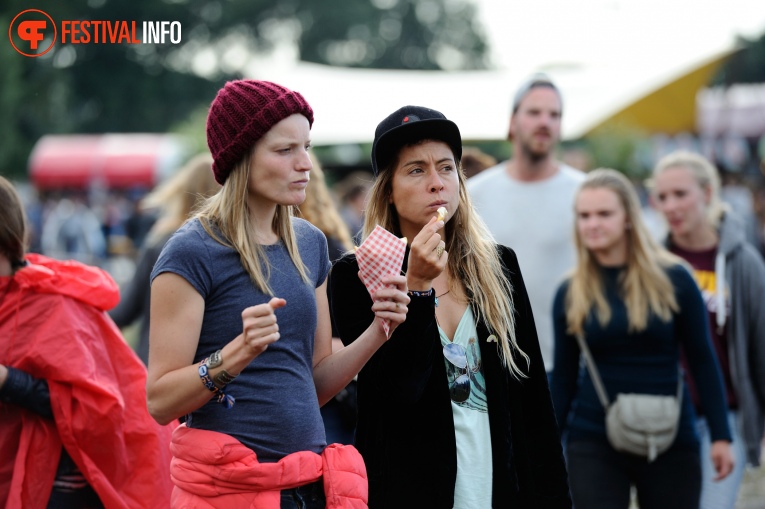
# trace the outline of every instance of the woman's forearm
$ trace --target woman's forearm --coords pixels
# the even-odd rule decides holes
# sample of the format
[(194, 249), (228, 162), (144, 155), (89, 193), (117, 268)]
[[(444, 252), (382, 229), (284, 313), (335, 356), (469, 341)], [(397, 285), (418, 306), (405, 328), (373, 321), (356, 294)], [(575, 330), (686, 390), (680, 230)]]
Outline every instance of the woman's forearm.
[[(218, 395), (206, 387), (199, 371), (200, 365), (198, 363), (168, 372), (155, 380), (151, 380), (147, 385), (147, 403), (150, 413), (155, 420), (161, 424), (166, 424), (177, 418), (192, 412), (198, 409)], [(237, 375), (241, 373), (254, 357), (244, 346), (244, 341), (241, 334), (221, 350), (222, 365), (209, 369), (209, 378), (214, 381), (216, 375), (224, 369), (231, 375)]]
[(338, 393), (353, 379), (372, 356), (385, 342), (386, 338), (379, 320), (375, 319), (369, 326), (355, 341), (344, 348), (326, 357), (314, 367), (313, 373), (319, 404), (323, 405)]

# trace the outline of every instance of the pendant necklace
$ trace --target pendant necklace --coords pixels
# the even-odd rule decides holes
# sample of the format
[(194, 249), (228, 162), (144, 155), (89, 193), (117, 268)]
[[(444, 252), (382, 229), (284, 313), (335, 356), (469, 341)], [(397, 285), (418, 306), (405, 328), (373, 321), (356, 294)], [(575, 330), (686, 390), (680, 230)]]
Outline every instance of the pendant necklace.
[(440, 294), (442, 295), (436, 295), (435, 300), (435, 306), (438, 307), (439, 303), (439, 298), (442, 297), (450, 292), (450, 289)]

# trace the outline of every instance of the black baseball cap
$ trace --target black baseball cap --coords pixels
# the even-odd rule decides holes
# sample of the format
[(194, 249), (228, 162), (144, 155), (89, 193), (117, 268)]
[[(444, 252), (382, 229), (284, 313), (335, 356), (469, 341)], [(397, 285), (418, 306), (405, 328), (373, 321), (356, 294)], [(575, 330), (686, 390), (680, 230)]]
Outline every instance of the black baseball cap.
[(400, 148), (404, 145), (426, 139), (432, 139), (445, 142), (451, 149), (456, 160), (461, 159), (462, 151), (462, 144), (460, 132), (456, 124), (445, 117), (441, 112), (424, 107), (408, 105), (395, 111), (377, 125), (372, 150), (372, 166), (375, 177), (395, 156)]

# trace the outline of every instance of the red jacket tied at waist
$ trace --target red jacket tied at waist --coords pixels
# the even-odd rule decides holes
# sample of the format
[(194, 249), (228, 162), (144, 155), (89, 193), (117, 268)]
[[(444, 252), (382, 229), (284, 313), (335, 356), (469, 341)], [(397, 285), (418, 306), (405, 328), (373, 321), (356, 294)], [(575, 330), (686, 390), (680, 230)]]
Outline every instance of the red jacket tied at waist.
[(329, 445), (321, 455), (306, 451), (291, 454), (276, 463), (259, 463), (256, 453), (231, 436), (213, 431), (191, 429), (182, 424), (174, 431), (171, 444), (171, 451), (174, 456), (171, 465), (171, 476), (175, 486), (172, 497), (172, 508), (231, 509), (245, 508), (276, 509), (280, 508), (280, 491), (311, 483), (323, 478), (328, 509), (367, 509), (368, 489), (366, 470), (362, 457), (354, 447), (337, 444)]

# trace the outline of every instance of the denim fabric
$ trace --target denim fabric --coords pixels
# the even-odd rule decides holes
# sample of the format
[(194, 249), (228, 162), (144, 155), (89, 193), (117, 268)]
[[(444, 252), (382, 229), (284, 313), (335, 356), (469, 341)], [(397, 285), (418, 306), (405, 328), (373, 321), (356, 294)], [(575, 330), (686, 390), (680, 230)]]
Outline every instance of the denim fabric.
[(733, 438), (731, 446), (735, 464), (732, 472), (724, 479), (720, 481), (713, 481), (716, 474), (710, 455), (711, 447), (710, 431), (706, 419), (702, 417), (697, 418), (697, 430), (701, 445), (700, 450), (702, 469), (702, 488), (700, 509), (733, 509), (735, 505), (742, 480), (745, 472), (746, 454), (743, 441), (739, 433), (738, 424), (738, 413), (729, 410), (728, 418)]
[(567, 451), (568, 468), (571, 492), (576, 509), (624, 509), (629, 507), (631, 486), (635, 487), (640, 509), (698, 509), (701, 486), (701, 469), (698, 449), (674, 446), (650, 463), (645, 458), (615, 451), (604, 438), (603, 440), (569, 440)]
[(287, 490), (282, 490), (281, 495), (281, 509), (324, 509), (326, 505), (326, 501), (323, 483), (323, 479), (320, 479), (313, 483)]

